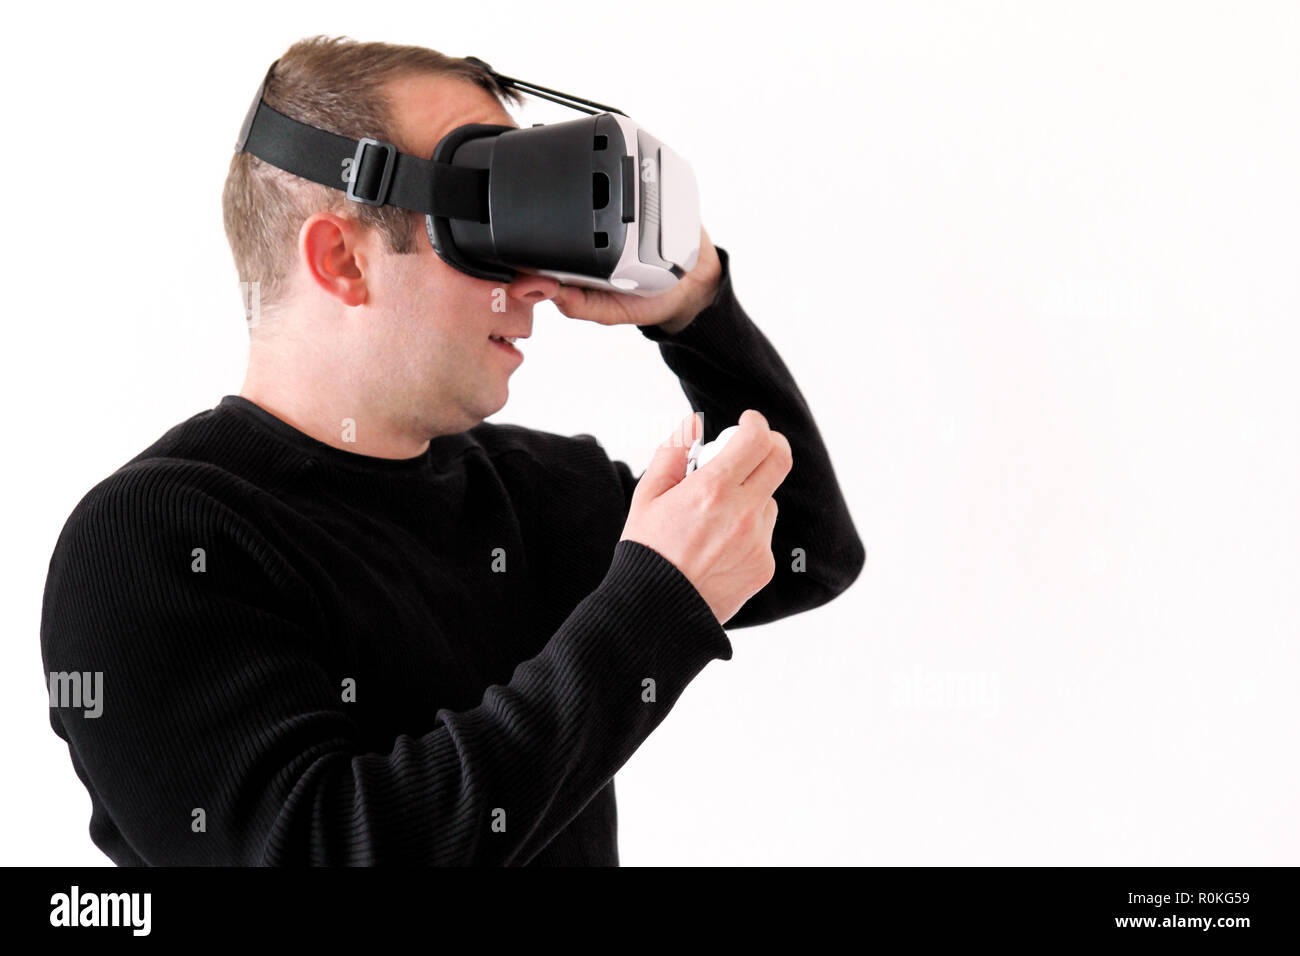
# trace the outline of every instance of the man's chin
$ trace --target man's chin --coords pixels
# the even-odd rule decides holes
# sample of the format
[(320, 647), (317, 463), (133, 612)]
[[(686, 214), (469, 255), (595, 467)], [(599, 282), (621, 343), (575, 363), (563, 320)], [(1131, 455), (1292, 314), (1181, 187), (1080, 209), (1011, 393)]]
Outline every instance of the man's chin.
[(508, 402), (509, 394), (508, 386), (503, 384), (499, 393), (494, 396), (484, 396), (484, 400), (479, 402), (476, 410), (479, 416), (475, 424), (503, 410)]

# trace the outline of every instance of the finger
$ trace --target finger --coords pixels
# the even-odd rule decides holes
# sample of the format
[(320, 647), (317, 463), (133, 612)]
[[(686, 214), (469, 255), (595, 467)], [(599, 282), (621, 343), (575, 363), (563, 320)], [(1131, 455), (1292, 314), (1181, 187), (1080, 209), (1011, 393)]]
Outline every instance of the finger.
[(551, 300), (562, 315), (608, 326), (627, 324), (631, 321), (625, 303), (618, 297), (623, 294), (576, 286), (562, 285)]
[(685, 418), (675, 427), (673, 433), (662, 444), (689, 450), (697, 438), (702, 436), (703, 430), (702, 413), (695, 411)]
[(780, 432), (770, 431), (772, 440), (770, 452), (741, 485), (756, 497), (770, 497), (790, 473), (793, 463), (793, 455), (788, 439)]
[(690, 446), (702, 427), (699, 413), (693, 413), (676, 426), (672, 434), (656, 450), (649, 465), (638, 481), (633, 493), (633, 502), (656, 498), (678, 484), (685, 477), (686, 457)]
[(577, 287), (561, 285), (551, 299), (552, 304), (563, 314), (567, 316), (574, 311), (585, 311), (589, 306), (587, 295), (587, 290)]
[(765, 416), (753, 409), (745, 409), (738, 421), (738, 430), (731, 438), (724, 449), (708, 464), (708, 468), (723, 484), (740, 485), (767, 456), (771, 445), (770, 431)]

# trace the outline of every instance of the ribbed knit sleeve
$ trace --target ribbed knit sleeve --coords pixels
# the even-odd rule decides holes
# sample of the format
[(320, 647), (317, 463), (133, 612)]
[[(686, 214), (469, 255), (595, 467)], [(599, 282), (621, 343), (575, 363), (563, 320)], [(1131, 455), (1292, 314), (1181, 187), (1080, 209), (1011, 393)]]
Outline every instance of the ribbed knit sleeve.
[[(761, 624), (822, 605), (847, 589), (857, 578), (866, 562), (866, 551), (854, 525), (825, 444), (808, 405), (793, 376), (774, 347), (741, 306), (734, 291), (728, 250), (717, 246), (723, 272), (715, 299), (684, 329), (672, 335), (657, 326), (640, 326), (641, 335), (657, 343), (664, 361), (676, 375), (692, 408), (704, 414), (704, 440), (712, 440), (725, 428), (736, 423), (745, 408), (755, 408), (766, 417), (771, 428), (784, 434), (792, 446), (793, 468), (774, 496), (779, 510), (773, 536), (775, 577), (727, 622), (728, 630)], [(629, 504), (636, 480), (627, 464), (618, 462), (618, 469)], [(832, 343), (834, 330), (829, 324), (814, 333)]]
[(40, 632), (46, 671), (102, 675), (101, 714), (89, 717), (78, 707), (51, 707), (51, 723), (68, 744), (76, 770), (104, 806), (90, 828), (114, 827), (139, 860), (154, 865), (525, 864), (541, 851), (608, 782), (669, 711), (688, 683), (714, 658), (731, 659), (731, 643), (702, 597), (671, 563), (643, 544), (619, 542), (603, 581), (581, 600), (537, 654), (516, 667), (508, 683), (491, 685), (472, 709), (437, 709), (433, 729), (367, 747), (337, 681), (319, 659), (320, 611), (307, 584), (246, 517), (257, 509), (243, 506), (196, 471), (154, 465), (128, 467), (92, 491), (68, 520), (50, 563)]

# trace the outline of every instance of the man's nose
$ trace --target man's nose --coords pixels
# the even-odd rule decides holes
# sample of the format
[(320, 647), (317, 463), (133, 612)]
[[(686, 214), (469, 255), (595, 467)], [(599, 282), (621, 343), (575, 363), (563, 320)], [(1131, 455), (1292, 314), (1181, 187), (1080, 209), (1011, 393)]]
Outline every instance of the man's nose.
[(544, 276), (520, 273), (512, 283), (507, 287), (509, 296), (532, 305), (550, 299), (557, 293), (561, 286), (557, 280)]

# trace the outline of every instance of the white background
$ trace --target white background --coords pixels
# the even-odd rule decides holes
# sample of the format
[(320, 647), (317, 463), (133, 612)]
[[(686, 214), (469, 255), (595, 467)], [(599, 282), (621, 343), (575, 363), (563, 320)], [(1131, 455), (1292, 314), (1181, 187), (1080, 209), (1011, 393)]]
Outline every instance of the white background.
[[(7, 770), (0, 838), (5, 863), (107, 864), (88, 838), (89, 800), (49, 722), (38, 640), (41, 594), (51, 549), (68, 512), (88, 489), (175, 424), (240, 389), (247, 336), (220, 213), (220, 192), (233, 140), (265, 67), (296, 39), (316, 32), (422, 45), (485, 59), (504, 73), (620, 107), (689, 159), (700, 178), (705, 228), (731, 254), (738, 298), (793, 371), (821, 427), (870, 560), (856, 586), (829, 606), (761, 629), (733, 630), (734, 660), (710, 664), (617, 779), (624, 864), (1295, 864), (1300, 861), (1297, 674), (1300, 283), (1300, 6), (1292, 3), (928, 3), (382, 4), (220, 4), (194, 10), (21, 5), (7, 14), (5, 213), (6, 312), (3, 711)], [(637, 472), (688, 406), (655, 347), (632, 330), (572, 321), (545, 305), (499, 421), (596, 437)], [(520, 124), (576, 116), (533, 99)]]

